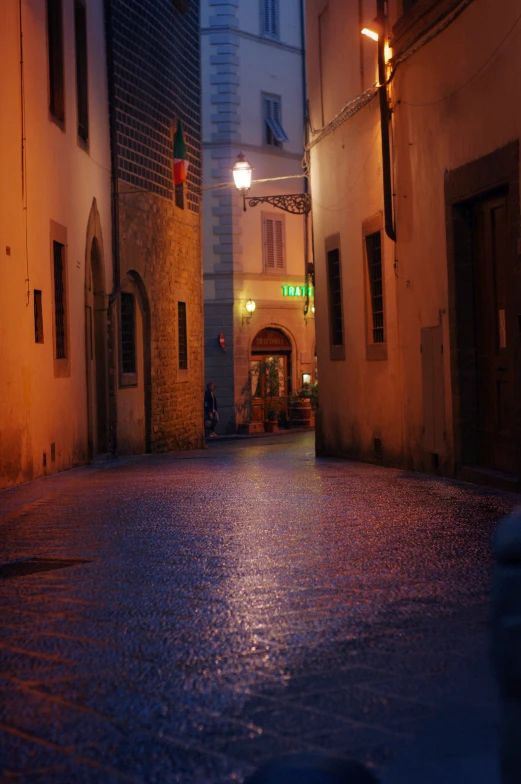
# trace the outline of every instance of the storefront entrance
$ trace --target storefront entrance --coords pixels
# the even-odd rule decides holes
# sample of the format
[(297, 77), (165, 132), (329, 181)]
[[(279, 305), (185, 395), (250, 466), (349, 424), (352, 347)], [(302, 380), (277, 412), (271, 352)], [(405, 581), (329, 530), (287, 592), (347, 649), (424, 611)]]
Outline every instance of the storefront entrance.
[(250, 372), (253, 422), (288, 417), (289, 398), (292, 393), (291, 377), (292, 373), (291, 354), (291, 345), (288, 339), (280, 329), (262, 329), (253, 339), (250, 366)]

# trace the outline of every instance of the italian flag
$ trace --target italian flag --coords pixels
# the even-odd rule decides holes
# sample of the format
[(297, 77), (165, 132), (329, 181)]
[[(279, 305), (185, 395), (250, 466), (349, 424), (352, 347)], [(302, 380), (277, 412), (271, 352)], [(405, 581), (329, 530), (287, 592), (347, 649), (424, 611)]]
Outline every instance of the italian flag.
[(177, 128), (174, 137), (173, 153), (174, 163), (173, 168), (174, 184), (176, 185), (184, 183), (186, 181), (188, 168), (189, 164), (183, 132), (181, 121), (178, 121)]

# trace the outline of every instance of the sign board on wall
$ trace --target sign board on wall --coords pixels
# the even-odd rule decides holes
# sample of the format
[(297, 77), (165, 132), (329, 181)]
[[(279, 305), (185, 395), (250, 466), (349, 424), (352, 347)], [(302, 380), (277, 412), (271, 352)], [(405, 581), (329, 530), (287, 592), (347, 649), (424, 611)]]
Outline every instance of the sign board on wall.
[(282, 293), (284, 297), (310, 297), (314, 296), (314, 288), (311, 286), (298, 286), (282, 285)]
[(281, 332), (275, 329), (269, 329), (268, 328), (260, 331), (255, 337), (252, 343), (252, 351), (262, 352), (285, 351), (291, 351), (291, 344), (286, 336)]

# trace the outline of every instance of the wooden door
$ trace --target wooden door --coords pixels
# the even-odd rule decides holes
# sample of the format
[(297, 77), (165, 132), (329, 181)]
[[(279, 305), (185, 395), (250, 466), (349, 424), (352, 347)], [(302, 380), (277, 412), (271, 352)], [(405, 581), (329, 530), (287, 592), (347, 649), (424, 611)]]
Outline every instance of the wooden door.
[(475, 267), (475, 321), (478, 411), (478, 461), (481, 466), (505, 472), (515, 473), (515, 446), (514, 423), (515, 418), (514, 365), (515, 315), (509, 305), (509, 287), (512, 283), (509, 268), (507, 199), (505, 194), (478, 202), (473, 209), (473, 252)]

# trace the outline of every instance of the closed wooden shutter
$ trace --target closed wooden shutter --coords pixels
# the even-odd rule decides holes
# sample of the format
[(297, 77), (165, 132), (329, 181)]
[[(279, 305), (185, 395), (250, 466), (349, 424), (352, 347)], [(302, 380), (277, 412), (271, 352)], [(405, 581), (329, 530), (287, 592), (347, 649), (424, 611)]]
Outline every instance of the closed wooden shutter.
[(264, 241), (264, 265), (265, 271), (282, 272), (285, 268), (285, 246), (284, 219), (269, 215), (263, 215), (263, 221), (264, 225), (263, 229)]

